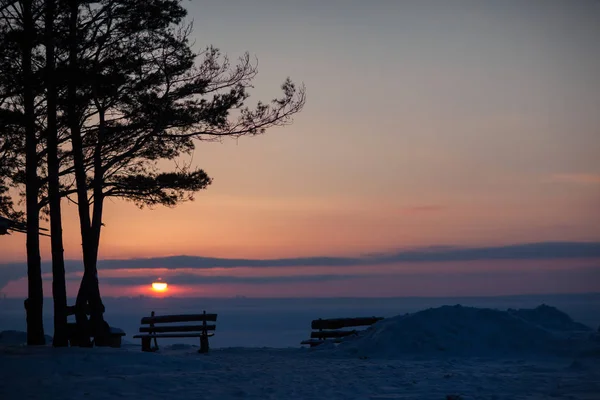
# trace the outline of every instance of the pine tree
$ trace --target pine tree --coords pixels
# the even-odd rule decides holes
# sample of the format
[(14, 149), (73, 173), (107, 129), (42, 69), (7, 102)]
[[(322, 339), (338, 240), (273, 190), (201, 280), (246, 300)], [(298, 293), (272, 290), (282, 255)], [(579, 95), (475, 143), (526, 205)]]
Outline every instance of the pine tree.
[[(27, 162), (26, 174), (14, 173), (12, 181), (26, 185), (28, 205), (36, 189), (37, 213), (41, 208), (50, 214), (52, 240), (56, 326), (65, 326), (64, 274), (60, 198), (76, 195), (82, 241), (84, 272), (77, 298), (76, 316), (83, 345), (90, 345), (89, 336), (93, 335), (97, 344), (106, 343), (107, 328), (98, 282), (97, 263), (105, 199), (115, 197), (131, 201), (140, 207), (161, 205), (171, 207), (192, 199), (194, 194), (210, 185), (212, 179), (200, 168), (178, 167), (177, 161), (192, 154), (198, 143), (232, 137), (260, 135), (271, 127), (286, 125), (305, 103), (305, 87), (298, 88), (288, 79), (282, 84), (283, 96), (268, 103), (259, 102), (252, 109), (246, 105), (257, 69), (247, 53), (234, 65), (217, 48), (209, 47), (199, 53), (194, 52), (189, 41), (192, 26), (183, 24), (186, 13), (179, 0), (36, 0), (36, 14), (46, 18), (33, 24), (32, 33), (38, 28), (40, 40), (23, 40), (20, 52), (5, 53), (3, 64), (15, 65), (15, 54), (23, 54), (21, 65), (27, 65), (27, 48), (36, 54), (31, 85), (11, 86), (9, 69), (0, 71), (0, 88), (5, 88), (2, 99), (25, 98), (22, 108), (0, 107), (0, 126), (11, 126), (13, 131), (33, 133), (44, 146), (38, 149), (34, 158), (32, 141), (23, 144), (19, 155)], [(11, 125), (11, 118), (27, 116), (36, 115), (34, 125), (24, 123), (27, 119)], [(172, 170), (164, 170), (164, 162), (170, 160), (176, 165)], [(28, 208), (28, 224), (34, 213)], [(89, 322), (84, 310), (90, 310)], [(32, 111), (31, 97), (36, 100)], [(37, 217), (30, 227), (40, 222)]]
[(186, 13), (178, 0), (109, 0), (93, 6), (88, 2), (79, 6), (71, 0), (69, 32), (68, 99), (65, 109), (72, 120), (70, 124), (83, 245), (85, 271), (78, 297), (80, 309), (86, 300), (90, 305), (92, 325), (96, 337), (101, 336), (104, 323), (96, 267), (102, 225), (103, 203), (107, 197), (118, 197), (133, 201), (139, 206), (156, 205), (174, 206), (183, 201), (192, 199), (193, 193), (206, 187), (212, 181), (203, 170), (186, 168), (165, 172), (156, 167), (159, 160), (173, 160), (193, 152), (196, 141), (261, 134), (268, 128), (289, 123), (293, 115), (302, 109), (305, 99), (304, 88), (297, 89), (289, 79), (283, 85), (284, 96), (269, 104), (259, 103), (253, 110), (245, 106), (251, 82), (257, 72), (247, 53), (235, 67), (217, 49), (209, 48), (200, 54), (194, 53), (189, 44), (190, 27), (181, 25)]

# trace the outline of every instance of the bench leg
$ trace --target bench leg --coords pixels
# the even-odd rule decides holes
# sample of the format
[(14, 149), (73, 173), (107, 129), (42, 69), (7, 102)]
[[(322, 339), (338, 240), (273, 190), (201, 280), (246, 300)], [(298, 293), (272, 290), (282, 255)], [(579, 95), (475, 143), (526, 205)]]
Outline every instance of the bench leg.
[(110, 334), (110, 339), (109, 343), (110, 347), (116, 348), (120, 348), (122, 339), (121, 340), (121, 335)]
[(148, 352), (152, 351), (151, 346), (151, 338), (147, 337), (142, 337), (141, 340), (142, 347), (142, 351), (147, 352)]
[(206, 335), (204, 335), (200, 337), (200, 348), (198, 352), (201, 353), (208, 353), (209, 349), (209, 343), (208, 336)]

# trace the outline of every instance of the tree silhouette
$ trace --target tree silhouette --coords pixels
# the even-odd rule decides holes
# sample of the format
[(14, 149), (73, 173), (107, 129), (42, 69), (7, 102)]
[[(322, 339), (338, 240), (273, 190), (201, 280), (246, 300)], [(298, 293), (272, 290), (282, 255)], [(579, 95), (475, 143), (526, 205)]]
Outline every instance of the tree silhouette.
[(54, 327), (53, 346), (58, 347), (68, 346), (67, 321), (67, 301), (62, 226), (61, 198), (60, 185), (59, 138), (59, 130), (57, 118), (58, 106), (58, 90), (55, 63), (55, 38), (56, 38), (54, 21), (58, 14), (56, 0), (44, 0), (44, 25), (43, 42), (45, 49), (45, 63), (44, 80), (46, 92), (46, 128), (45, 132), (46, 140), (47, 164), (48, 177), (47, 192), (50, 220), (51, 247), (52, 257), (52, 270), (53, 276), (52, 285), (54, 312)]
[[(189, 44), (190, 27), (181, 25), (185, 11), (178, 0), (159, 0), (148, 2), (115, 0), (102, 2), (102, 8), (84, 4), (78, 11), (78, 23), (83, 29), (75, 32), (76, 21), (71, 20), (69, 46), (85, 45), (85, 56), (76, 59), (72, 56), (83, 52), (70, 47), (69, 71), (71, 95), (66, 106), (68, 115), (80, 117), (70, 123), (83, 245), (85, 271), (78, 297), (78, 304), (89, 302), (92, 315), (92, 325), (97, 337), (104, 324), (101, 316), (103, 308), (99, 295), (96, 266), (102, 224), (103, 202), (107, 197), (119, 197), (135, 202), (138, 206), (151, 205), (172, 206), (192, 198), (193, 193), (206, 187), (212, 181), (203, 170), (185, 168), (164, 172), (156, 166), (158, 160), (173, 160), (194, 150), (194, 140), (212, 140), (223, 137), (261, 134), (269, 127), (289, 123), (292, 115), (301, 110), (305, 100), (303, 87), (298, 90), (289, 79), (283, 85), (284, 96), (268, 104), (260, 103), (253, 109), (246, 107), (247, 91), (257, 71), (247, 53), (235, 67), (217, 49), (209, 48), (200, 54), (194, 53)], [(88, 38), (77, 43), (75, 37)], [(75, 85), (72, 77), (77, 77), (80, 81)]]
[(22, 213), (15, 211), (13, 198), (8, 191), (12, 185), (10, 178), (18, 168), (24, 168), (20, 165), (21, 161), (18, 149), (23, 148), (22, 139), (21, 135), (13, 131), (14, 127), (9, 125), (3, 115), (4, 110), (0, 107), (0, 216), (4, 216), (10, 219), (21, 219)]
[[(0, 69), (0, 141), (9, 156), (2, 172), (2, 185), (5, 195), (9, 186), (24, 186), (27, 206), (27, 222), (24, 226), (27, 231), (29, 296), (26, 305), (28, 312), (28, 339), (33, 331), (40, 331), (43, 305), (41, 271), (39, 267), (39, 240), (37, 236), (39, 228), (40, 210), (50, 214), (52, 250), (53, 292), (55, 313), (53, 346), (67, 346), (66, 327), (66, 297), (60, 204), (60, 194), (57, 183), (59, 145), (55, 103), (56, 93), (53, 83), (53, 28), (51, 18), (55, 1), (19, 1), (1, 0), (0, 5), (0, 43), (1, 48)], [(19, 219), (22, 214), (10, 209), (13, 202), (10, 196), (6, 196), (4, 213), (11, 215), (13, 219)], [(28, 63), (26, 49), (30, 52), (30, 68), (24, 68)], [(33, 108), (27, 96), (27, 92), (33, 99)], [(31, 344), (44, 340), (27, 340)], [(32, 297), (32, 286), (36, 288)], [(43, 332), (35, 337), (43, 337)]]
[[(21, 174), (21, 179), (26, 181), (26, 220), (28, 279), (28, 297), (25, 303), (27, 318), (27, 342), (31, 345), (45, 344), (42, 316), (43, 304), (43, 293), (41, 273), (41, 262), (39, 244), (39, 220), (40, 210), (38, 201), (39, 187), (37, 172), (39, 164), (37, 119), (35, 99), (36, 95), (36, 32), (33, 0), (16, 1), (4, 0), (0, 2), (0, 69), (2, 73), (0, 79), (0, 128), (2, 128), (2, 144), (5, 148), (5, 152), (14, 164), (5, 168), (0, 184), (3, 196), (6, 197), (7, 184), (6, 180), (7, 176)], [(12, 200), (3, 200), (7, 213), (12, 205)], [(24, 172), (15, 170), (21, 160), (24, 160)]]
[[(235, 64), (212, 46), (197, 54), (190, 44), (191, 26), (183, 23), (186, 12), (179, 0), (44, 0), (37, 13), (45, 16), (44, 29), (36, 46), (45, 50), (38, 55), (37, 63), (44, 66), (44, 73), (39, 74), (38, 82), (43, 91), (39, 104), (45, 111), (36, 118), (38, 134), (43, 133), (45, 146), (37, 152), (37, 160), (47, 160), (45, 169), (38, 166), (38, 207), (49, 207), (53, 243), (53, 272), (60, 276), (62, 261), (62, 240), (60, 236), (60, 197), (66, 197), (77, 203), (82, 241), (84, 272), (77, 298), (76, 316), (80, 331), (94, 336), (96, 344), (105, 343), (108, 332), (98, 283), (97, 262), (105, 198), (114, 197), (132, 201), (139, 207), (161, 205), (172, 207), (193, 198), (194, 193), (207, 187), (212, 179), (200, 168), (178, 167), (177, 161), (192, 154), (198, 142), (262, 134), (269, 128), (288, 124), (305, 103), (305, 87), (298, 88), (288, 79), (282, 84), (283, 96), (268, 103), (258, 102), (253, 108), (246, 105), (257, 68), (247, 53)], [(55, 308), (55, 321), (65, 321), (60, 311), (64, 304), (61, 298), (59, 308)], [(164, 162), (171, 160), (176, 166), (170, 170), (164, 170)], [(15, 173), (15, 181), (31, 186), (28, 179), (19, 180)], [(85, 313), (86, 309), (90, 310), (89, 324)], [(0, 81), (8, 77), (0, 72)], [(24, 93), (24, 88), (18, 87), (17, 93)]]

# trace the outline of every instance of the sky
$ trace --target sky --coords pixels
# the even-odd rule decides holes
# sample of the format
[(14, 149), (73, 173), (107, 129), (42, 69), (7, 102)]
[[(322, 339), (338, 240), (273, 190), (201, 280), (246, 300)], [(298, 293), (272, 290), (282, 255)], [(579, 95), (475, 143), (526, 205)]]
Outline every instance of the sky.
[[(359, 257), (366, 254), (390, 254), (422, 248), (494, 248), (531, 243), (590, 243), (600, 243), (600, 1), (382, 1), (335, 0), (317, 1), (195, 1), (186, 2), (198, 49), (212, 44), (235, 59), (247, 51), (260, 62), (250, 102), (274, 98), (286, 76), (307, 86), (307, 104), (291, 126), (269, 130), (264, 136), (199, 144), (191, 162), (205, 169), (215, 182), (192, 202), (174, 208), (138, 209), (131, 204), (112, 200), (106, 206), (100, 258), (106, 260), (151, 259), (133, 270), (99, 270), (103, 291), (109, 295), (146, 295), (150, 282), (162, 274), (172, 260), (155, 258), (184, 255), (230, 259), (258, 260), (315, 257)], [(238, 265), (237, 273), (204, 267), (201, 273), (222, 278), (170, 285), (169, 295), (266, 296), (330, 294), (335, 295), (412, 295), (600, 291), (600, 279), (589, 281), (600, 272), (600, 256), (594, 252), (561, 257), (548, 253), (535, 258), (489, 259), (396, 261), (374, 266), (365, 261), (353, 266), (289, 265), (267, 268)], [(0, 291), (11, 296), (24, 296), (25, 235), (0, 236), (0, 274), (15, 276)], [(81, 258), (76, 206), (63, 203), (65, 256), (73, 261)], [(42, 239), (43, 261), (50, 261), (49, 239)], [(78, 271), (73, 270), (68, 292), (76, 293)], [(183, 269), (167, 274), (173, 282), (188, 273)]]

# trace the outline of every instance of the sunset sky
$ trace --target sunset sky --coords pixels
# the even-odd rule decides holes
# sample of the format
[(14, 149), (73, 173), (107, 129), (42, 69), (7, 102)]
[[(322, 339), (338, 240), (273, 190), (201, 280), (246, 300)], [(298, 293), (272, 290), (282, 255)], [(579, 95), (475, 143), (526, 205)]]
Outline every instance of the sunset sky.
[[(246, 260), (228, 268), (179, 264), (173, 268), (171, 258), (100, 269), (103, 294), (112, 296), (147, 294), (152, 280), (160, 276), (170, 282), (170, 295), (202, 296), (403, 295), (496, 294), (600, 291), (600, 239), (600, 2), (595, 0), (469, 1), (306, 0), (198, 1), (186, 2), (198, 48), (213, 44), (234, 59), (248, 51), (259, 59), (259, 72), (250, 102), (277, 97), (280, 85), (287, 76), (307, 86), (307, 105), (291, 126), (270, 130), (265, 136), (198, 145), (192, 161), (214, 178), (214, 183), (191, 202), (172, 209), (139, 210), (132, 204), (111, 200), (106, 207), (100, 254), (101, 259), (155, 258), (182, 255)], [(0, 236), (0, 273), (0, 291), (10, 296), (26, 296), (25, 235)], [(444, 245), (445, 257), (371, 263), (368, 259), (331, 265), (331, 260), (307, 260), (266, 267), (252, 260), (314, 257), (357, 257), (367, 254), (393, 254)], [(564, 255), (549, 245), (536, 256), (495, 257), (499, 246), (544, 242), (587, 242), (593, 245)], [(65, 256), (76, 261), (81, 257), (76, 206), (63, 203)], [(475, 257), (454, 257), (448, 247), (491, 249)], [(81, 267), (73, 266), (68, 284), (70, 294), (76, 293)], [(49, 239), (42, 238), (43, 261), (50, 261)], [(51, 296), (49, 281), (44, 295)]]

